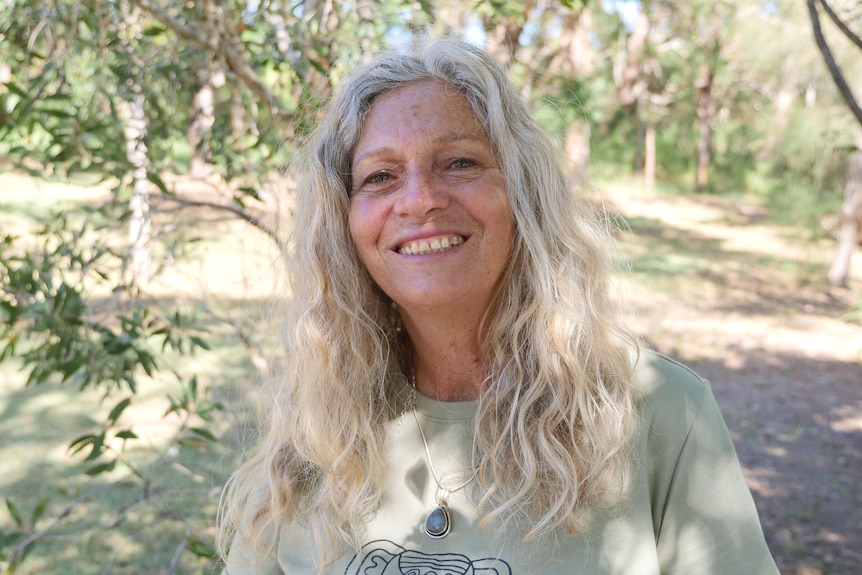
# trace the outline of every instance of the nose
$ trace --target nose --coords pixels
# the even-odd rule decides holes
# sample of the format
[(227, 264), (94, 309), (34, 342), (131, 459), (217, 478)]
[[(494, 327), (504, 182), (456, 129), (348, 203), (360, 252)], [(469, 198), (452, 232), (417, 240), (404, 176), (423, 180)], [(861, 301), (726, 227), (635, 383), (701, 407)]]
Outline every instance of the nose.
[(405, 179), (395, 206), (397, 213), (402, 217), (418, 220), (425, 220), (438, 211), (447, 208), (449, 201), (449, 196), (443, 184), (435, 175), (432, 170), (416, 168), (411, 170), (406, 174)]

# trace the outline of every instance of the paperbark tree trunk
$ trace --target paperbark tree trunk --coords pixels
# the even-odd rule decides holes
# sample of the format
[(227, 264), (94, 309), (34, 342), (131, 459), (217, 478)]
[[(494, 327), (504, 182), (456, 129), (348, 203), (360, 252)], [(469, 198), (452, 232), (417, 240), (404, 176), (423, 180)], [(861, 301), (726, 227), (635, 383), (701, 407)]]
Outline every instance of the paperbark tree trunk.
[(844, 193), (844, 198), (840, 214), (841, 224), (838, 234), (836, 252), (828, 273), (828, 280), (830, 285), (838, 287), (847, 287), (852, 256), (859, 237), (862, 218), (862, 138), (860, 138), (859, 146), (851, 158), (848, 170), (848, 175)]
[(590, 127), (588, 122), (580, 121), (576, 121), (568, 125), (565, 142), (565, 147), (568, 164), (569, 174), (572, 181), (581, 183), (587, 180), (587, 174), (590, 158)]
[(129, 206), (131, 214), (129, 225), (129, 249), (128, 253), (130, 278), (133, 284), (140, 285), (148, 282), (151, 274), (150, 255), (150, 243), (152, 236), (152, 220), (150, 210), (149, 185), (147, 178), (149, 167), (148, 149), (145, 140), (147, 129), (147, 121), (144, 112), (145, 96), (139, 92), (133, 96), (130, 101), (123, 102), (125, 127), (124, 132), (126, 143), (126, 156), (132, 167), (132, 195)]
[[(827, 276), (830, 285), (844, 287), (848, 285), (850, 266), (862, 218), (862, 135), (857, 141), (856, 150), (850, 160), (842, 207), (840, 212), (841, 222), (835, 256)], [(862, 127), (862, 110), (845, 78), (841, 69), (836, 62), (822, 32), (817, 7), (818, 0), (806, 0), (815, 41), (833, 80), (847, 106)], [(862, 50), (862, 38), (853, 33), (831, 8), (825, 0), (819, 0), (819, 3), (832, 21), (853, 44)]]
[(657, 161), (656, 138), (656, 126), (651, 122), (647, 122), (645, 127), (644, 158), (644, 185), (647, 190), (652, 191), (655, 186)]
[[(146, 140), (148, 125), (144, 107), (146, 99), (141, 85), (134, 75), (127, 82), (127, 98), (120, 102), (119, 109), (124, 126), (124, 136), (126, 144), (126, 157), (132, 167), (132, 195), (129, 206), (131, 214), (129, 222), (128, 274), (130, 283), (136, 286), (142, 285), (149, 281), (151, 273), (150, 245), (152, 236), (152, 220), (150, 210), (149, 183), (147, 177), (150, 167)], [(124, 2), (120, 2), (118, 6), (120, 10), (122, 30), (121, 37), (121, 46), (128, 54), (134, 54), (133, 44), (140, 35), (140, 25), (139, 11)], [(139, 68), (143, 66), (133, 58)]]
[(487, 16), (483, 17), (483, 24), (486, 31), (486, 37), (485, 48), (498, 62), (507, 67), (517, 60), (516, 56), (520, 46), (520, 39), (524, 29), (524, 25), (530, 18), (536, 4), (536, 0), (529, 0), (520, 5), (524, 19), (511, 16), (502, 18)]
[(206, 178), (213, 171), (209, 161), (210, 145), (212, 130), (215, 123), (214, 100), (214, 90), (211, 71), (205, 67), (198, 70), (198, 78), (200, 86), (193, 98), (192, 118), (188, 130), (188, 137), (190, 149), (190, 175), (195, 178)]

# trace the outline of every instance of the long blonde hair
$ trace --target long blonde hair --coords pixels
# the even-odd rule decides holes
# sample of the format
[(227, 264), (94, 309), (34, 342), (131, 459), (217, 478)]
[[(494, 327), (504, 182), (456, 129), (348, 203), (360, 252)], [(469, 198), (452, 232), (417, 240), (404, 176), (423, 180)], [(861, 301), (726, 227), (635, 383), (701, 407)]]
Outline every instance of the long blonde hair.
[(270, 381), (262, 440), (250, 459), (234, 474), (224, 494), (220, 530), (222, 549), (236, 530), (254, 544), (265, 546), (281, 521), (299, 517), (310, 524), (323, 564), (333, 560), (347, 544), (358, 546), (363, 526), (380, 500), (386, 474), (384, 425), (394, 411), (390, 373), (407, 367), (397, 312), (361, 264), (347, 228), (352, 155), (369, 109), (378, 95), (414, 81), (434, 79), (461, 89), (487, 131), (503, 169), (517, 232), (512, 257), (483, 326), (487, 379), (476, 414), (475, 445), (482, 494), (478, 504), (483, 523), (519, 527), (527, 539), (561, 528), (575, 533), (593, 507), (614, 502), (625, 490), (630, 476), (628, 448), (635, 420), (630, 380), (632, 367), (626, 332), (615, 322), (610, 298), (606, 232), (596, 224), (561, 169), (556, 150), (517, 95), (504, 70), (479, 49), (458, 40), (439, 40), (416, 46), (411, 54), (384, 54), (346, 79), (298, 161), (297, 211), (289, 265), (291, 296), (284, 325), (285, 370)]

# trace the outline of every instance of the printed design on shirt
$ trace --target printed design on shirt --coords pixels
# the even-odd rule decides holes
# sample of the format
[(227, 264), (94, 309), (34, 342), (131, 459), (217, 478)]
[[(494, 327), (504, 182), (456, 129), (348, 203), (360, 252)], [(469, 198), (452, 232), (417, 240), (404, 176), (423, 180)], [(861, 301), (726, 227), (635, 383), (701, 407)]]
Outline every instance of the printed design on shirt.
[(472, 560), (466, 556), (454, 553), (428, 554), (419, 551), (407, 549), (388, 540), (377, 540), (366, 544), (358, 555), (354, 556), (345, 570), (345, 575), (513, 575), (510, 566), (502, 559), (488, 558)]

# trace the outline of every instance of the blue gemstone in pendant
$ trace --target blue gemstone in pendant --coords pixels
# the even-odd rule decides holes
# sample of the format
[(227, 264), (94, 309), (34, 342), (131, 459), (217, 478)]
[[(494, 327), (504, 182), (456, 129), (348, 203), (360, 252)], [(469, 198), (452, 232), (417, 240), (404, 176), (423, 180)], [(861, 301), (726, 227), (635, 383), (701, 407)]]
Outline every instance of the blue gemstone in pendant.
[(428, 536), (434, 538), (443, 538), (448, 534), (451, 528), (451, 520), (449, 512), (447, 508), (442, 506), (438, 506), (427, 516), (424, 526), (425, 531)]

